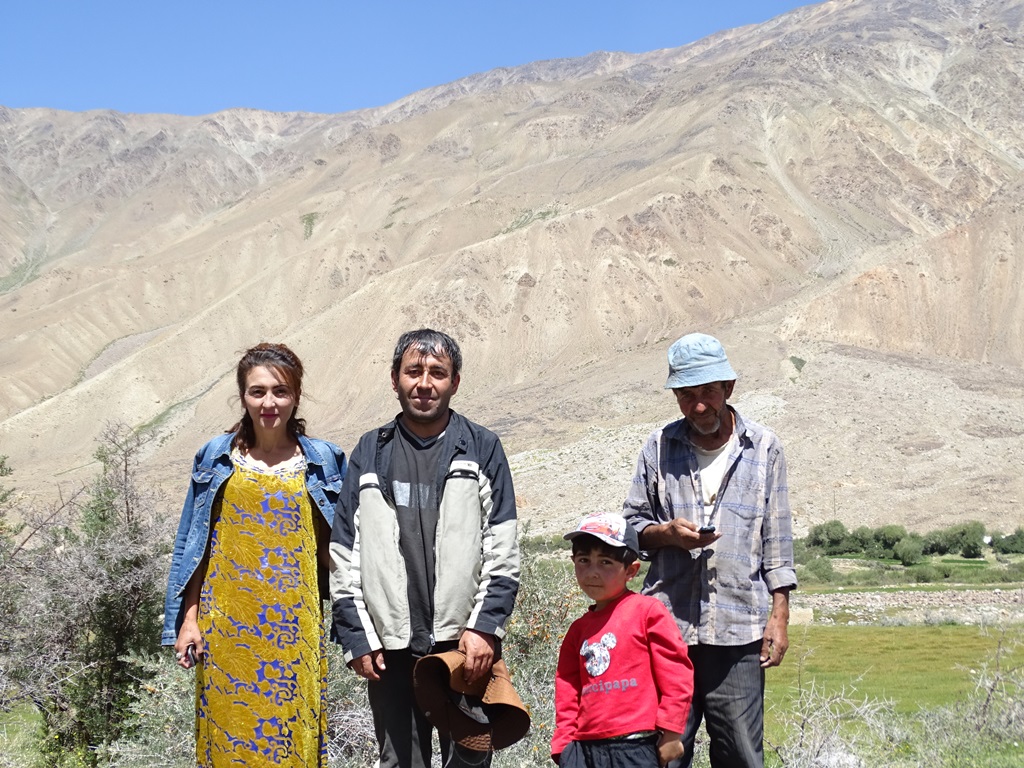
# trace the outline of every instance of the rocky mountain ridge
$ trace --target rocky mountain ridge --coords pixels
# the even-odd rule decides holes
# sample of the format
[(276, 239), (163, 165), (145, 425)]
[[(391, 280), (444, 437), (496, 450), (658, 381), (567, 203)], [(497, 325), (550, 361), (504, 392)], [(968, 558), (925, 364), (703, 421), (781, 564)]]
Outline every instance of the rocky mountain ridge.
[(49, 476), (76, 483), (93, 471), (89, 459), (104, 420), (117, 419), (156, 430), (147, 465), (158, 480), (180, 490), (194, 448), (233, 420), (232, 368), (240, 351), (265, 337), (287, 341), (307, 361), (308, 395), (302, 407), (315, 433), (351, 447), (359, 433), (393, 415), (387, 372), (393, 339), (411, 325), (444, 327), (462, 342), (468, 363), (456, 407), (499, 431), (513, 456), (524, 513), (540, 528), (556, 528), (582, 511), (620, 505), (641, 438), (652, 425), (673, 418), (674, 405), (661, 391), (667, 343), (693, 328), (721, 335), (739, 372), (737, 406), (775, 428), (787, 443), (794, 503), (803, 525), (837, 516), (849, 523), (901, 520), (914, 529), (974, 517), (1008, 530), (1019, 522), (1024, 396), (1020, 238), (1024, 108), (1018, 97), (1024, 72), (1024, 3), (1007, 0), (833, 0), (679, 48), (642, 54), (605, 53), (488, 72), (414, 94), (386, 107), (336, 116), (233, 110), (202, 117), (0, 109), (0, 454), (10, 455), (19, 489), (46, 494)]

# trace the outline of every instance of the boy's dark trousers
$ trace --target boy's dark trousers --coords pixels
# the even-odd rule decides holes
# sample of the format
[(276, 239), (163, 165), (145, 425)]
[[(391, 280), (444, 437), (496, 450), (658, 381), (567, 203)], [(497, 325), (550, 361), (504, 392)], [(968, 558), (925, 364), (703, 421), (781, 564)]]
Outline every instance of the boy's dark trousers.
[(658, 768), (659, 764), (657, 748), (658, 735), (654, 734), (636, 738), (624, 737), (596, 740), (572, 741), (560, 754), (559, 768)]

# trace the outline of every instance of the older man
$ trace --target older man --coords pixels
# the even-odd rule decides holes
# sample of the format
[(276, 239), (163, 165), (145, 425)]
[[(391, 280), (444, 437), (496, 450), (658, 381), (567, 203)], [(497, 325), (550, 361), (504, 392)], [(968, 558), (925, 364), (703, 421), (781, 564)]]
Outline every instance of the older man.
[[(413, 666), (420, 657), (457, 648), (466, 653), (465, 673), (468, 683), (487, 675), (500, 652), (500, 643), (518, 591), (519, 575), (515, 498), (508, 463), (497, 435), (454, 412), (448, 405), (460, 386), (461, 351), (452, 337), (429, 328), (402, 334), (394, 351), (391, 380), (402, 410), (395, 420), (365, 434), (353, 452), (336, 511), (331, 547), (332, 561), (333, 638), (342, 644), (349, 667), (366, 680), (382, 768), (428, 768), (431, 764), (432, 727), (413, 699)], [(490, 755), (464, 749), (440, 734), (443, 765), (489, 765)]]
[(694, 698), (684, 738), (683, 768), (692, 763), (695, 734), (703, 718), (711, 741), (710, 756), (713, 768), (762, 767), (764, 669), (781, 663), (788, 646), (789, 591), (796, 587), (785, 459), (780, 441), (771, 430), (744, 418), (726, 402), (733, 392), (736, 376), (719, 341), (705, 334), (693, 333), (680, 338), (668, 349), (669, 374), (666, 388), (672, 390), (683, 417), (652, 433), (643, 447), (624, 509), (652, 560), (644, 590), (663, 600), (677, 620), (689, 648), (695, 674)]

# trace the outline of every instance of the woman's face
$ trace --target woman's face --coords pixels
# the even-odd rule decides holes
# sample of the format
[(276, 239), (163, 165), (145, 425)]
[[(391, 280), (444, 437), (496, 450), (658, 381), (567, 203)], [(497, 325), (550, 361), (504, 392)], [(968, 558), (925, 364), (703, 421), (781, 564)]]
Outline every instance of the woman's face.
[(286, 381), (275, 370), (262, 366), (256, 366), (248, 372), (243, 398), (244, 405), (257, 431), (270, 431), (283, 430), (296, 407), (295, 394)]

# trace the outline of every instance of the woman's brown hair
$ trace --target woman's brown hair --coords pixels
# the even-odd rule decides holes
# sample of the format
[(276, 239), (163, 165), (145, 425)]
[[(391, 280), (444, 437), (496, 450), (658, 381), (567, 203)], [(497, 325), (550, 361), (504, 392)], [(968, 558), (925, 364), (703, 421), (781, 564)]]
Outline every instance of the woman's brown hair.
[[(237, 364), (236, 379), (240, 398), (244, 399), (247, 378), (252, 369), (262, 366), (278, 375), (291, 389), (295, 398), (295, 407), (286, 425), (289, 434), (294, 438), (306, 434), (305, 421), (297, 416), (301, 392), (303, 366), (297, 355), (284, 344), (263, 342), (247, 350)], [(236, 433), (232, 445), (244, 451), (255, 444), (256, 438), (254, 425), (244, 405), (241, 420), (226, 431)]]

